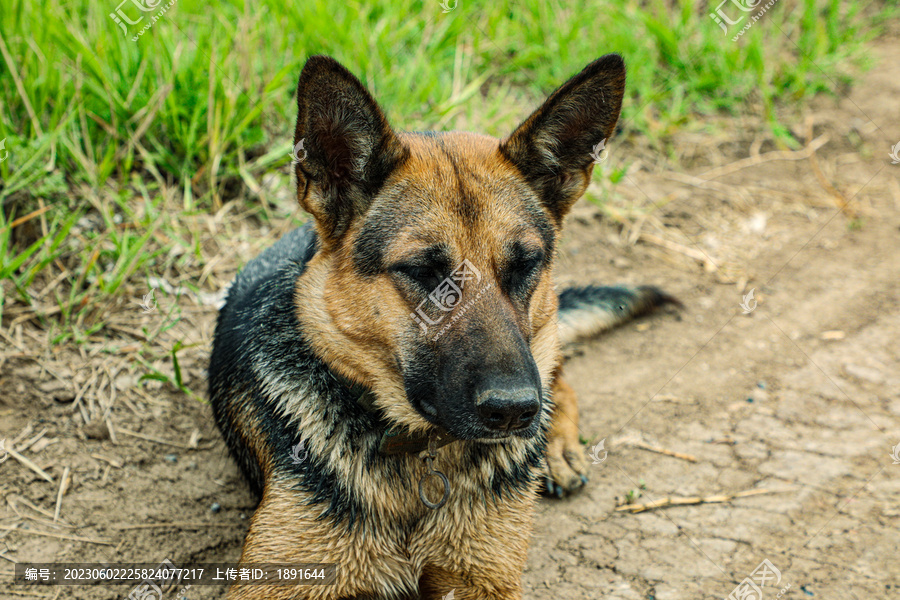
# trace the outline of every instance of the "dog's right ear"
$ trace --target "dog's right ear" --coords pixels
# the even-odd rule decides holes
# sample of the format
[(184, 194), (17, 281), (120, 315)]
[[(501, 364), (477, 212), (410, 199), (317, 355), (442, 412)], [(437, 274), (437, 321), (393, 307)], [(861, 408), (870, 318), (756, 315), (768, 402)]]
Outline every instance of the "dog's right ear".
[(625, 67), (623, 59), (618, 54), (608, 54), (594, 61), (556, 90), (535, 112), (501, 143), (501, 152), (514, 164), (537, 191), (558, 224), (588, 186), (596, 154), (603, 149), (606, 140), (612, 137), (621, 109), (625, 86)]
[(307, 61), (300, 75), (297, 92), (298, 114), (294, 139), (295, 169), (298, 187), (297, 195), (301, 206), (314, 217), (323, 247), (332, 247), (348, 229), (353, 220), (365, 213), (374, 195), (387, 177), (409, 153), (391, 128), (381, 109), (360, 81), (338, 62), (328, 56), (312, 56)]

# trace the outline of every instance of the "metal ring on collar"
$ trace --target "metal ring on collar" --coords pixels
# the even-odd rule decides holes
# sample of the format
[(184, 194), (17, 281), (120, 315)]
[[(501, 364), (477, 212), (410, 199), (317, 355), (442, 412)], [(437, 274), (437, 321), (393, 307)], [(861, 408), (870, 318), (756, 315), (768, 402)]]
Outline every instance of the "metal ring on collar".
[[(446, 502), (449, 497), (450, 491), (450, 486), (448, 478), (441, 472), (436, 470), (431, 470), (422, 476), (419, 482), (419, 495), (422, 502), (428, 507), (434, 510), (441, 508)], [(424, 483), (426, 478), (431, 475), (436, 476), (440, 478), (443, 484), (443, 495), (437, 503), (434, 503), (429, 500), (425, 494), (424, 489)]]

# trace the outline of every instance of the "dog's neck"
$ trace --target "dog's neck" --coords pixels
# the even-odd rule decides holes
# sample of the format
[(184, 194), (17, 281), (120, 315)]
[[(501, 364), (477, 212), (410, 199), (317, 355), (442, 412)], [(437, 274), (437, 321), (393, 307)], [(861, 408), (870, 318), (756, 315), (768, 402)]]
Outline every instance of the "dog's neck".
[[(430, 439), (434, 437), (434, 447), (439, 448), (456, 441), (457, 439), (441, 428), (437, 427), (431, 432), (427, 433), (421, 432), (411, 433), (403, 427), (391, 427), (382, 434), (379, 450), (382, 455), (392, 455), (404, 453), (411, 454), (418, 454), (428, 449)], [(347, 389), (349, 393), (364, 410), (371, 412), (378, 410), (375, 404), (375, 393), (364, 385), (354, 382), (332, 371), (335, 378)]]

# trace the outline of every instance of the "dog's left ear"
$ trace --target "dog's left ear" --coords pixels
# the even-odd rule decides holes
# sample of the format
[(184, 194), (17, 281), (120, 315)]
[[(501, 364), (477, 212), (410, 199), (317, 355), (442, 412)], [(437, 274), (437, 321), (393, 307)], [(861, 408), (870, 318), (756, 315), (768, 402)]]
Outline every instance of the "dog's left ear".
[(559, 223), (574, 203), (583, 193), (589, 183), (595, 156), (604, 146), (599, 144), (609, 140), (613, 133), (620, 113), (625, 86), (625, 67), (623, 59), (618, 54), (608, 54), (594, 61), (551, 94), (545, 102), (507, 138), (501, 142), (500, 150), (522, 173), (539, 194), (542, 200)]
[(314, 217), (324, 247), (331, 247), (336, 244), (354, 221), (365, 213), (378, 189), (408, 153), (390, 126), (382, 110), (361, 82), (336, 60), (326, 56), (312, 56), (307, 61), (300, 75), (297, 92), (298, 112), (294, 141), (298, 198), (302, 207)]

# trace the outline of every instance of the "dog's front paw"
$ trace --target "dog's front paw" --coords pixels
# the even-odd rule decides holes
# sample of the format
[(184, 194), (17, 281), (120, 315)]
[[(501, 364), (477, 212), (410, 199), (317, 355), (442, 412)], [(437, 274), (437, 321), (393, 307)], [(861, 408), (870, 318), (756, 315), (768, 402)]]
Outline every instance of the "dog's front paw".
[(548, 444), (546, 455), (545, 488), (547, 494), (562, 498), (565, 494), (575, 492), (582, 488), (587, 481), (586, 472), (588, 463), (583, 449), (575, 435), (574, 439), (568, 439), (561, 437), (551, 438)]

